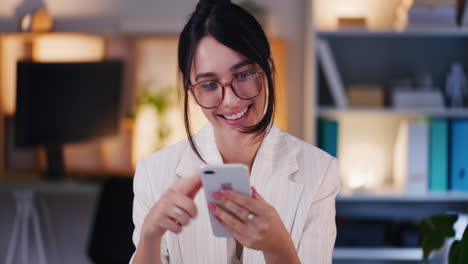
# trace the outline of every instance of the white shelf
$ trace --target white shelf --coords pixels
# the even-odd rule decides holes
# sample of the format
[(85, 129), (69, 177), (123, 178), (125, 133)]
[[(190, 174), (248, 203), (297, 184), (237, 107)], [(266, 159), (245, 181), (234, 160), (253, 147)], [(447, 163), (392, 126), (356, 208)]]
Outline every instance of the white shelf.
[(318, 110), (318, 116), (326, 118), (337, 118), (341, 116), (350, 114), (357, 115), (367, 115), (371, 114), (384, 115), (400, 115), (410, 117), (428, 117), (451, 118), (468, 118), (468, 108), (458, 109), (404, 109), (382, 108), (360, 108), (355, 107), (342, 109), (331, 107), (320, 107)]
[(378, 192), (344, 193), (340, 193), (337, 198), (337, 202), (443, 202), (441, 203), (450, 202), (468, 202), (468, 192), (429, 192), (426, 194), (406, 194), (399, 192), (388, 191), (386, 192)]
[(429, 27), (425, 28), (409, 28), (403, 31), (398, 31), (390, 29), (388, 30), (377, 30), (357, 29), (353, 29), (331, 30), (317, 31), (318, 35), (338, 37), (343, 36), (350, 37), (354, 36), (359, 37), (368, 36), (377, 37), (393, 37), (397, 36), (406, 37), (468, 37), (468, 31), (466, 28), (448, 27)]
[(421, 248), (341, 248), (339, 247), (334, 249), (333, 256), (333, 260), (362, 260), (385, 261), (422, 261), (423, 252)]

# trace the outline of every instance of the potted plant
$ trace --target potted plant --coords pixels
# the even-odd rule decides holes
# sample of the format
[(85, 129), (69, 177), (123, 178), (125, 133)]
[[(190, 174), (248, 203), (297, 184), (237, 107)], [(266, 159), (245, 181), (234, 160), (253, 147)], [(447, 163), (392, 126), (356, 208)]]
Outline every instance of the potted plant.
[[(453, 214), (447, 215), (436, 215), (422, 221), (420, 225), (422, 236), (423, 262), (428, 263), (429, 256), (432, 251), (443, 248), (447, 238), (448, 239), (455, 237), (456, 233), (454, 225), (459, 218), (459, 215)], [(448, 264), (468, 264), (468, 226), (465, 226), (461, 240), (455, 239), (450, 246), (448, 257)]]

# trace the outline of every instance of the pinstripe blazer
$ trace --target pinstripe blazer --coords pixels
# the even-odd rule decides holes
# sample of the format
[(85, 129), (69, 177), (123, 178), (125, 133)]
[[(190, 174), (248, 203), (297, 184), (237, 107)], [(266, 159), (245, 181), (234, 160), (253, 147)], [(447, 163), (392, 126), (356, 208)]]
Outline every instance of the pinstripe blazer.
[[(331, 263), (336, 234), (335, 217), (335, 199), (340, 187), (336, 159), (317, 148), (273, 127), (263, 141), (256, 155), (251, 172), (251, 184), (278, 212), (294, 243), (302, 263)], [(142, 224), (146, 215), (163, 192), (178, 179), (197, 174), (201, 163), (186, 140), (155, 153), (138, 163), (134, 180), (134, 192), (133, 217), (134, 224), (133, 243), (138, 246)], [(164, 235), (161, 248), (162, 263), (214, 263), (229, 263), (227, 251), (227, 239), (212, 236), (208, 212), (203, 190), (200, 190), (194, 200), (198, 209), (198, 215), (179, 235), (168, 232)], [(201, 154), (209, 164), (221, 164), (223, 161), (215, 143), (212, 126), (208, 124), (193, 137)], [(265, 263), (262, 252), (245, 248), (241, 259), (244, 264), (257, 263)]]

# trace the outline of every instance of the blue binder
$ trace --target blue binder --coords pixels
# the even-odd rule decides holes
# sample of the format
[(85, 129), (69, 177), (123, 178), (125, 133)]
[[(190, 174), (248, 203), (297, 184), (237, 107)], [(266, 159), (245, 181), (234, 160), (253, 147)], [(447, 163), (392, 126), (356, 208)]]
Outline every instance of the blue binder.
[(429, 162), (429, 191), (448, 191), (448, 146), (448, 121), (445, 119), (430, 119)]
[(320, 119), (319, 120), (318, 125), (319, 129), (318, 138), (319, 148), (320, 148), (325, 151), (331, 155), (335, 157), (337, 157), (338, 140), (338, 122), (334, 120)]
[(451, 123), (451, 137), (450, 176), (450, 180), (451, 190), (460, 191), (468, 191), (468, 120), (463, 120), (453, 120)]

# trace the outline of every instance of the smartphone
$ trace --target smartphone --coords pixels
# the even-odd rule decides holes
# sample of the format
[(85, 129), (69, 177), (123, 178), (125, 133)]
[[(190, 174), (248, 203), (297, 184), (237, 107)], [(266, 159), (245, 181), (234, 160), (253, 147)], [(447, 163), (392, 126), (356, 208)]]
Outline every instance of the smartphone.
[[(214, 203), (229, 213), (232, 213), (214, 200), (211, 196), (212, 192), (216, 192), (222, 189), (228, 189), (251, 196), (251, 191), (249, 179), (249, 172), (247, 167), (243, 164), (221, 164), (217, 165), (202, 165), (200, 170), (203, 187), (207, 201)], [(226, 230), (223, 227), (214, 216), (210, 210), (209, 213), (213, 234), (217, 237), (232, 237), (232, 235)]]

